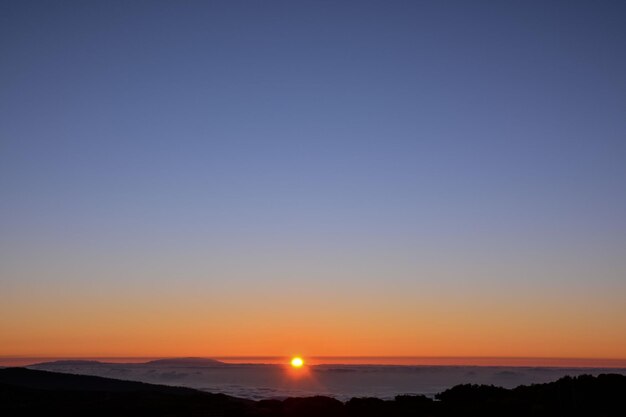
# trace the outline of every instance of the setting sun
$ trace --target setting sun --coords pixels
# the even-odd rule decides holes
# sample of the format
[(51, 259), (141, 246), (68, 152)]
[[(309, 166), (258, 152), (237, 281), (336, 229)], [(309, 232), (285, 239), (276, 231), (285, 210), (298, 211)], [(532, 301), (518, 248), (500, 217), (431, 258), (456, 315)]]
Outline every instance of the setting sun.
[(303, 366), (304, 364), (304, 360), (300, 357), (295, 357), (291, 359), (291, 366), (297, 368), (299, 368)]

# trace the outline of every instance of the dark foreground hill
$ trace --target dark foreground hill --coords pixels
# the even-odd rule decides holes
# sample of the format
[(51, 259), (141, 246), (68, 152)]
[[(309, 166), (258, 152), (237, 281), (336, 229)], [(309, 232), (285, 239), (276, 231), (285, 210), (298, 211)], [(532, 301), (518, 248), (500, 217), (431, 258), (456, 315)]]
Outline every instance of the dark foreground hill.
[(328, 417), (413, 416), (417, 417), (478, 416), (544, 417), (571, 416), (618, 417), (626, 416), (626, 376), (611, 374), (597, 376), (565, 377), (555, 382), (507, 389), (481, 385), (458, 385), (437, 395), (435, 400), (422, 396), (397, 396), (395, 400), (387, 401), (374, 398), (354, 398), (345, 403), (326, 397), (294, 398), (283, 400), (252, 401), (185, 388), (156, 385), (90, 376), (65, 374), (19, 368), (0, 369), (0, 415), (13, 417), (26, 416), (87, 416), (104, 417), (143, 416), (157, 417), (174, 416), (311, 417), (315, 416)]

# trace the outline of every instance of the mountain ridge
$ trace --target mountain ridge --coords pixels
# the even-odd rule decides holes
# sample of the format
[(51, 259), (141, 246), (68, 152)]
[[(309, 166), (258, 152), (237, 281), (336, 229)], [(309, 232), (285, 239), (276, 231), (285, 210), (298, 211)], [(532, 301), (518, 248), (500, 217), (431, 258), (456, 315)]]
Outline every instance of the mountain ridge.
[(204, 366), (226, 366), (230, 364), (210, 358), (194, 357), (175, 357), (173, 358), (167, 358), (152, 360), (144, 362), (109, 362), (94, 360), (88, 360), (76, 359), (47, 361), (26, 365), (25, 367), (67, 366), (103, 366), (128, 365), (139, 366), (143, 365), (154, 366), (193, 366), (197, 367)]

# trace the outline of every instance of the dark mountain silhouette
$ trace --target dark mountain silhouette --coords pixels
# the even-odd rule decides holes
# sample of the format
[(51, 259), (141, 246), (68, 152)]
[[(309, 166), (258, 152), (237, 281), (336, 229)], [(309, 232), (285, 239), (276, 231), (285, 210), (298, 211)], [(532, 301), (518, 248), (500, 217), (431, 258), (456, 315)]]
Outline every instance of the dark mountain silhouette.
[(138, 416), (154, 417), (171, 416), (256, 416), (256, 405), (253, 401), (235, 398), (220, 394), (206, 393), (188, 388), (157, 385), (91, 376), (67, 374), (21, 368), (5, 368), (0, 371), (0, 416), (93, 416), (97, 417)]
[(228, 364), (220, 361), (208, 358), (184, 357), (186, 358), (173, 358), (161, 359), (140, 363), (106, 362), (91, 360), (61, 360), (44, 362), (28, 365), (28, 367), (45, 367), (68, 366), (88, 366), (92, 367), (97, 366), (105, 366), (128, 365), (139, 366), (143, 365), (158, 366), (198, 367), (209, 366), (227, 366)]
[(416, 417), (491, 416), (524, 417), (590, 416), (599, 417), (626, 417), (626, 375), (604, 374), (595, 377), (587, 375), (562, 378), (552, 383), (523, 386), (511, 389), (482, 385), (459, 385), (437, 394), (435, 399), (419, 395), (403, 395), (391, 400), (372, 398), (354, 398), (344, 403), (330, 397), (289, 398), (284, 400), (244, 400), (220, 394), (212, 394), (187, 388), (164, 386), (90, 376), (66, 374), (20, 368), (0, 368), (0, 414), (8, 416), (94, 416), (98, 417), (139, 416), (162, 417), (169, 416), (316, 417), (396, 417), (412, 416)]
[(8, 385), (39, 390), (66, 391), (91, 391), (114, 392), (139, 392), (144, 391), (174, 393), (190, 393), (196, 391), (190, 388), (177, 387), (149, 384), (141, 382), (112, 379), (102, 377), (70, 374), (28, 369), (24, 368), (6, 368), (0, 371), (0, 384)]
[(50, 361), (33, 364), (27, 366), (34, 366), (32, 367), (43, 366), (93, 366), (106, 365), (110, 365), (111, 363), (92, 360), (59, 360), (55, 361)]
[(187, 357), (189, 358), (176, 358), (162, 359), (150, 361), (145, 363), (146, 365), (169, 366), (181, 366), (185, 367), (190, 366), (196, 367), (201, 366), (224, 366), (228, 364), (217, 360), (206, 358)]

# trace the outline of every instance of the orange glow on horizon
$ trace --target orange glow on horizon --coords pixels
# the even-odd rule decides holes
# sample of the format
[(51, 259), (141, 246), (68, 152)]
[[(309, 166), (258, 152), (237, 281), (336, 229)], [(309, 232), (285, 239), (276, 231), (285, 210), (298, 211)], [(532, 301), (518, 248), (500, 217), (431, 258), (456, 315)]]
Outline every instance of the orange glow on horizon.
[[(623, 293), (614, 290), (615, 300), (588, 301), (589, 309), (580, 309), (581, 300), (575, 297), (540, 299), (535, 294), (532, 300), (517, 292), (515, 298), (498, 300), (481, 293), (465, 298), (454, 292), (422, 293), (421, 297), (408, 299), (409, 290), (392, 297), (383, 291), (348, 293), (340, 291), (326, 296), (324, 309), (319, 304), (320, 294), (292, 297), (258, 291), (263, 296), (227, 295), (207, 302), (209, 291), (195, 291), (192, 295), (150, 288), (137, 292), (131, 288), (121, 293), (91, 293), (79, 288), (68, 295), (53, 293), (53, 288), (43, 286), (26, 293), (16, 291), (0, 305), (0, 357), (114, 358), (145, 357), (279, 357), (277, 361), (295, 371), (290, 362), (295, 352), (307, 352), (306, 363), (301, 369), (319, 362), (318, 357), (338, 357), (365, 358), (366, 363), (378, 362), (380, 358), (448, 358), (462, 359), (421, 359), (417, 362), (499, 364), (514, 363), (555, 365), (559, 364), (626, 363), (626, 334), (617, 330), (626, 327), (626, 316), (618, 299)], [(298, 311), (298, 318), (284, 312)]]

